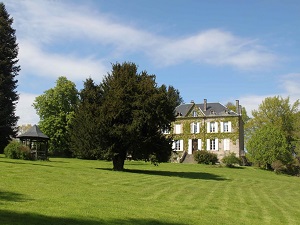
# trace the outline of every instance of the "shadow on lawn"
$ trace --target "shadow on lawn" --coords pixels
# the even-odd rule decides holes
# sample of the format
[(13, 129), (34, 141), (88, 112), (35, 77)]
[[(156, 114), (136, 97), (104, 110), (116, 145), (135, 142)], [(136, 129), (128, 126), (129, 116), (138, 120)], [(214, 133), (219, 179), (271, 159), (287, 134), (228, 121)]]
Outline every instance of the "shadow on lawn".
[(154, 219), (136, 219), (132, 218), (128, 219), (110, 219), (112, 220), (95, 219), (97, 220), (70, 218), (54, 217), (42, 215), (34, 213), (21, 213), (12, 211), (4, 210), (0, 210), (1, 225), (18, 225), (25, 224), (36, 225), (47, 224), (64, 225), (68, 224), (69, 225), (133, 225), (131, 224), (140, 225), (184, 225), (184, 223), (180, 223), (164, 222)]
[(31, 162), (35, 162), (33, 161), (28, 161), (27, 163), (23, 162), (9, 161), (1, 161), (0, 159), (0, 163), (16, 164), (24, 164), (38, 166), (51, 167), (55, 167), (52, 165), (41, 164), (35, 163), (28, 163)]
[[(222, 181), (227, 179), (221, 176), (215, 174), (200, 172), (182, 172), (168, 171), (148, 170), (128, 169), (124, 169), (124, 171), (123, 172), (140, 174), (155, 175), (160, 176), (175, 177), (191, 179), (195, 179), (212, 180)], [(112, 169), (102, 168), (96, 168), (99, 169), (104, 170), (108, 170), (112, 171)]]
[(26, 198), (25, 195), (13, 192), (0, 191), (0, 205), (4, 203), (3, 202), (11, 201), (12, 202), (23, 202), (31, 199)]

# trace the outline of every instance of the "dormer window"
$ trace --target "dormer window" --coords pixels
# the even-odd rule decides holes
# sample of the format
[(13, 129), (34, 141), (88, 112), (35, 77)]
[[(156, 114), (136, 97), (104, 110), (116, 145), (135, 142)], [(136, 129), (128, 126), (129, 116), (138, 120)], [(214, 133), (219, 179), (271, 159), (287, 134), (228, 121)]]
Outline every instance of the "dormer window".
[(214, 115), (215, 113), (214, 109), (213, 111), (212, 109), (210, 112), (211, 115)]
[(193, 111), (193, 117), (198, 117), (198, 113), (195, 111)]

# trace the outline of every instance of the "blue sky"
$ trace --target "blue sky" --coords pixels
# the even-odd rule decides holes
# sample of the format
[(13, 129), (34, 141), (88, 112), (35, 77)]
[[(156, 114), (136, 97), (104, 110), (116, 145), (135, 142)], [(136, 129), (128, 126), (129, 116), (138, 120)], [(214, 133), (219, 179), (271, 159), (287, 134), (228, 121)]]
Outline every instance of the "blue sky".
[(14, 19), (14, 26), (19, 46), (19, 62), (21, 69), (18, 78), (18, 92), (21, 94), (16, 113), (20, 116), (19, 124), (36, 124), (39, 120), (32, 106), (35, 97), (42, 94), (46, 90), (55, 86), (56, 79), (62, 75), (74, 82), (80, 91), (86, 78), (92, 77), (98, 84), (111, 69), (111, 63), (128, 61), (136, 63), (140, 70), (145, 70), (150, 74), (155, 74), (157, 83), (171, 85), (178, 89), (185, 102), (193, 100), (198, 103), (202, 103), (204, 98), (211, 102), (225, 103), (239, 99), (250, 115), (252, 110), (257, 108), (264, 98), (277, 95), (290, 98), (293, 103), (300, 97), (300, 3), (296, 0), (279, 1), (279, 0), (228, 1), (210, 0), (109, 0), (38, 0), (4, 0), (8, 12)]

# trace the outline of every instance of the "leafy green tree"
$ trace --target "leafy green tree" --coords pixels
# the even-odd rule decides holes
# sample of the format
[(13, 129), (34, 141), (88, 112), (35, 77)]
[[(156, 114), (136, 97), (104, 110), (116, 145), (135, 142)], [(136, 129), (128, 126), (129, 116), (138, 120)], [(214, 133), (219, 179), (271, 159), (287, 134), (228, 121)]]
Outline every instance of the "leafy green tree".
[(100, 135), (99, 130), (101, 129), (99, 121), (100, 113), (100, 108), (102, 101), (102, 91), (99, 85), (95, 85), (94, 81), (90, 78), (84, 82), (84, 87), (80, 93), (80, 100), (78, 108), (75, 111), (74, 117), (71, 122), (69, 129), (70, 139), (70, 145), (73, 155), (79, 158), (90, 159), (95, 159), (104, 158), (101, 156)]
[[(289, 163), (288, 160), (292, 160), (289, 156), (297, 154), (297, 144), (299, 141), (299, 103), (298, 99), (294, 104), (290, 104), (290, 99), (277, 96), (266, 98), (259, 107), (258, 110), (254, 110), (252, 113), (253, 117), (246, 125), (246, 129), (248, 130), (247, 145), (247, 149), (250, 155), (250, 157), (264, 164), (271, 164), (273, 160), (279, 160), (285, 163)], [(275, 137), (281, 139), (275, 141)], [(273, 150), (269, 150), (271, 146)], [(268, 154), (275, 154), (271, 156)], [(260, 156), (262, 159), (258, 160)], [(268, 139), (268, 142), (264, 141)], [(285, 153), (289, 151), (289, 154)]]
[(266, 168), (266, 169), (270, 169), (272, 164), (276, 161), (280, 161), (284, 164), (291, 162), (293, 158), (292, 153), (289, 149), (288, 141), (286, 139), (284, 131), (279, 127), (269, 123), (263, 126), (256, 131), (248, 142), (247, 145), (247, 149), (250, 156), (250, 160)]
[(146, 71), (137, 72), (137, 66), (133, 63), (125, 63), (121, 64), (117, 63), (112, 65), (112, 72), (105, 77), (101, 86), (103, 90), (103, 101), (101, 105), (100, 119), (101, 131), (101, 146), (104, 150), (103, 154), (112, 159), (114, 170), (123, 170), (125, 157), (129, 154), (136, 159), (143, 159), (148, 160), (150, 155), (152, 160), (154, 156), (159, 162), (168, 160), (172, 151), (171, 140), (166, 138), (162, 133), (162, 130), (170, 127), (171, 122), (175, 120), (174, 110), (181, 99), (178, 91), (171, 87), (167, 87), (163, 85), (159, 87), (155, 81), (155, 75), (148, 75)]
[(16, 77), (21, 67), (17, 65), (18, 61), (17, 57), (18, 55), (18, 45), (16, 42), (15, 29), (12, 28), (13, 20), (7, 12), (4, 4), (0, 2), (0, 153), (3, 153), (4, 148), (8, 144), (12, 137), (16, 137), (17, 129), (16, 124), (19, 118), (15, 115), (16, 105), (19, 97), (16, 91), (17, 83)]
[(55, 155), (66, 156), (70, 156), (69, 136), (68, 129), (70, 122), (73, 117), (74, 113), (78, 103), (78, 92), (74, 83), (70, 81), (65, 77), (62, 76), (57, 79), (55, 87), (45, 91), (43, 95), (37, 96), (33, 105), (37, 112), (40, 118), (39, 126), (42, 131), (49, 137), (50, 137), (49, 152)]

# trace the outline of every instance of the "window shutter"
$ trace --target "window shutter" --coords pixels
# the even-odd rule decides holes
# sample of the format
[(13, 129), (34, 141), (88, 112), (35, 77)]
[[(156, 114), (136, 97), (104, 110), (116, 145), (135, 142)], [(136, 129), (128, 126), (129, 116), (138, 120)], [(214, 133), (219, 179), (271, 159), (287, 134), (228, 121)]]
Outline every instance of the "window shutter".
[(207, 147), (206, 145), (207, 148), (205, 149), (210, 150), (210, 139), (207, 139)]
[(192, 139), (188, 139), (188, 154), (192, 154)]
[(197, 133), (200, 133), (200, 123), (198, 121), (197, 126)]
[(194, 133), (194, 123), (191, 123), (190, 126), (191, 133)]
[(215, 139), (215, 150), (219, 150), (218, 147), (219, 144), (218, 139)]
[(202, 143), (201, 139), (198, 139), (198, 150), (202, 150)]
[(210, 122), (207, 122), (207, 133), (210, 133)]
[(232, 125), (230, 120), (228, 123), (228, 132), (232, 132)]
[(230, 143), (230, 139), (225, 139), (223, 140), (224, 142), (224, 148), (225, 152), (227, 150), (231, 150), (229, 149)]
[(173, 139), (172, 145), (172, 149), (175, 150), (175, 141)]
[(215, 132), (218, 133), (218, 122), (215, 122)]
[(220, 128), (222, 134), (224, 131), (224, 123), (222, 122), (220, 122)]
[(182, 152), (183, 148), (183, 140), (180, 140), (180, 149)]
[(175, 124), (175, 134), (181, 134), (181, 124)]

